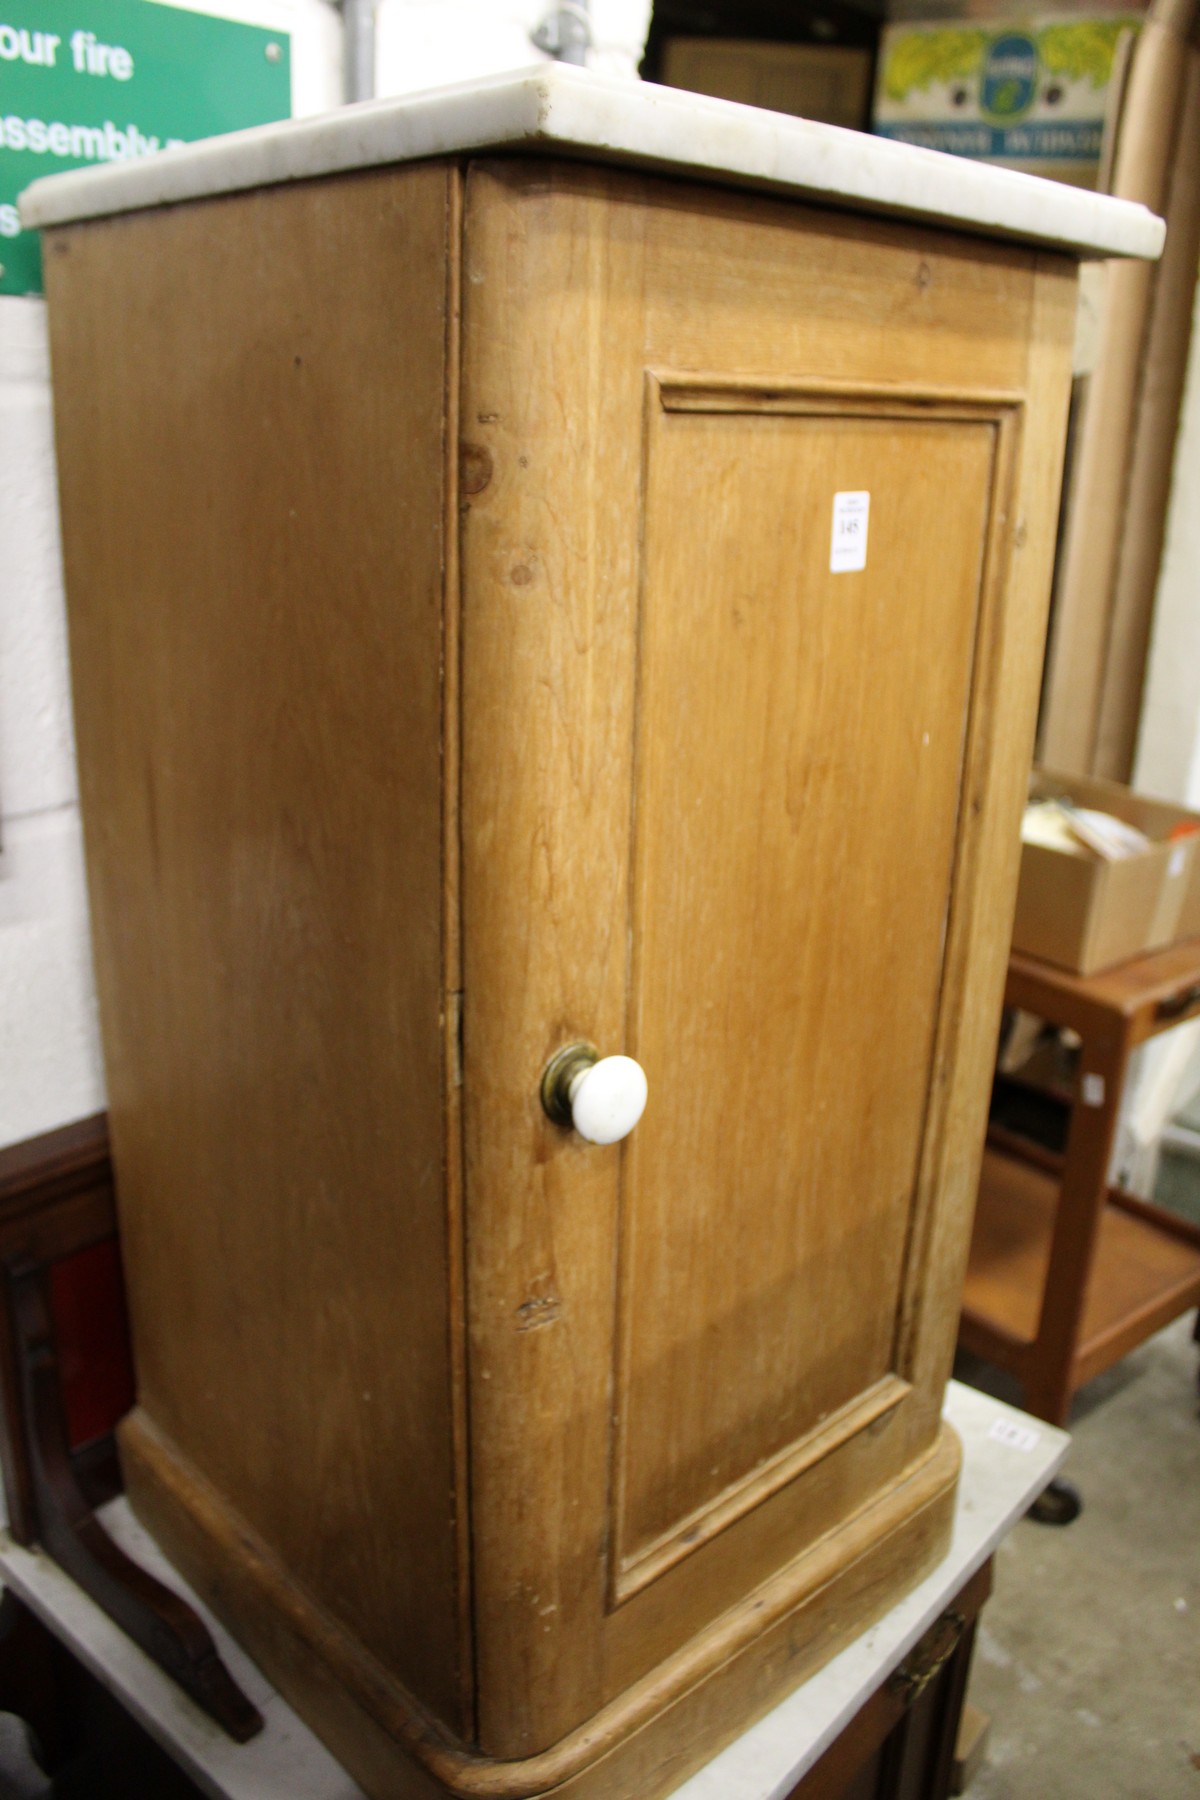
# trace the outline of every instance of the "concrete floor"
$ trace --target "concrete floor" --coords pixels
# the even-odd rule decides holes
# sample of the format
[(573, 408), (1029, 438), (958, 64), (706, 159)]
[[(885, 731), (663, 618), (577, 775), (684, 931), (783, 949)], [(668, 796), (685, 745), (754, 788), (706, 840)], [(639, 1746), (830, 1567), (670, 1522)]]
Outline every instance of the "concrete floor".
[[(1200, 1408), (1196, 1381), (1200, 1348), (1191, 1341), (1195, 1314), (1182, 1318), (1080, 1393), (1071, 1422), (1073, 1443), (1064, 1472), (1084, 1493), (1082, 1516), (1065, 1529), (1021, 1522), (997, 1555), (995, 1591), (982, 1616), (969, 1697), (992, 1718), (987, 1761), (969, 1788), (970, 1800), (1200, 1800)], [(959, 1368), (962, 1377), (1014, 1398), (977, 1364)]]

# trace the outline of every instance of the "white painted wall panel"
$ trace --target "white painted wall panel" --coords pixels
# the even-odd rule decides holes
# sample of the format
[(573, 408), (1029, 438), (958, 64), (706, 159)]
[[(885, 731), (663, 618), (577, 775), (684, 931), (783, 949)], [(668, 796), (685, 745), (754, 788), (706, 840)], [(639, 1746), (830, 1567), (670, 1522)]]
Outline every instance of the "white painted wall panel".
[(105, 1104), (95, 1011), (80, 835), (76, 809), (71, 806), (5, 823), (0, 865), (0, 1144), (12, 1143), (97, 1111)]
[(0, 1144), (10, 1143), (93, 1112), (103, 1105), (103, 1086), (96, 1030), (76, 793), (57, 523), (44, 306), (39, 300), (0, 296), (0, 684)]
[[(435, 87), (494, 73), (528, 67), (544, 59), (531, 41), (530, 32), (553, 6), (553, 0), (380, 0), (377, 16), (377, 90), (381, 96)], [(649, 24), (652, 0), (591, 0), (590, 12), (593, 44), (589, 65), (597, 70), (635, 78)]]
[(73, 802), (76, 792), (74, 754), (66, 676), (65, 622), (63, 618), (44, 306), (37, 300), (0, 296), (0, 584), (0, 811), (6, 821)]
[(1198, 289), (1189, 360), (1175, 457), (1163, 557), (1160, 569), (1134, 773), (1135, 787), (1200, 810), (1200, 293)]

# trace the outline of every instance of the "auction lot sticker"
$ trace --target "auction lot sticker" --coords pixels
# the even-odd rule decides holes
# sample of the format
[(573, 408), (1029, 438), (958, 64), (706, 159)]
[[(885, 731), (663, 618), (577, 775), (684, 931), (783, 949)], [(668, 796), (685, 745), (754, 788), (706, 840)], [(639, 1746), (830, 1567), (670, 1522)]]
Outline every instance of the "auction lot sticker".
[(21, 230), (16, 207), (17, 195), (37, 177), (78, 167), (155, 155), (170, 146), (290, 116), (290, 39), (287, 35), (150, 0), (0, 0), (0, 293), (26, 294), (42, 292), (39, 234)]

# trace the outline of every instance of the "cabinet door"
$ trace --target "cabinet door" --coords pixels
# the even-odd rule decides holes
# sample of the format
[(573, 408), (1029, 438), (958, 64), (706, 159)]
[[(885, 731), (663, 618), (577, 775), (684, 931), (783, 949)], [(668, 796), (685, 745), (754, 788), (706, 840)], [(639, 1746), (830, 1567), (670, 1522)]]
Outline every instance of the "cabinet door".
[[(872, 399), (797, 394), (794, 413), (767, 410), (756, 395), (725, 390), (718, 398), (654, 386), (649, 409), (634, 755), (628, 1048), (653, 1073), (656, 1103), (621, 1158), (612, 1569), (614, 1595), (624, 1599), (904, 1404), (910, 1387), (896, 1367), (899, 1307), (929, 1101), (984, 551), (996, 473), (998, 426), (990, 420), (881, 414)], [(830, 543), (847, 494), (866, 533), (864, 567), (841, 568)]]
[[(1064, 387), (1069, 278), (1029, 255), (621, 175), (508, 163), (471, 170), (464, 228), (463, 537), (461, 648), (464, 1121), (472, 1529), (480, 1741), (493, 1754), (524, 1755), (555, 1741), (931, 1453), (952, 1342), (1012, 890), (1022, 756), (1027, 757), (1057, 468)], [(537, 1094), (545, 1060), (576, 1037), (638, 1057), (651, 1085), (646, 1116), (624, 1145), (598, 1149), (546, 1121)]]

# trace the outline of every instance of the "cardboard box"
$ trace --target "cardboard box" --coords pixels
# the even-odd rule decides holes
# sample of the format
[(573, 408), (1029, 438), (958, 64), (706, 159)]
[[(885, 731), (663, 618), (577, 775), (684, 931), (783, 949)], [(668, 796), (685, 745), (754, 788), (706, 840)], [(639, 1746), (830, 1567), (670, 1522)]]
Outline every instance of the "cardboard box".
[(1035, 844), (1023, 844), (1012, 947), (1082, 974), (1091, 974), (1188, 937), (1200, 935), (1200, 834), (1171, 840), (1171, 830), (1182, 823), (1200, 826), (1200, 815), (1138, 794), (1116, 783), (1036, 769), (1030, 783), (1030, 798), (1066, 797), (1079, 805), (1110, 813), (1136, 827), (1154, 841), (1146, 853), (1111, 862), (1089, 854), (1076, 855)]
[(1139, 28), (1143, 14), (1132, 7), (1127, 12), (1061, 13), (991, 21), (970, 18), (892, 23), (883, 30), (878, 58), (873, 130), (878, 134), (1090, 187), (1096, 186), (1104, 144), (1109, 92), (1120, 43)]

